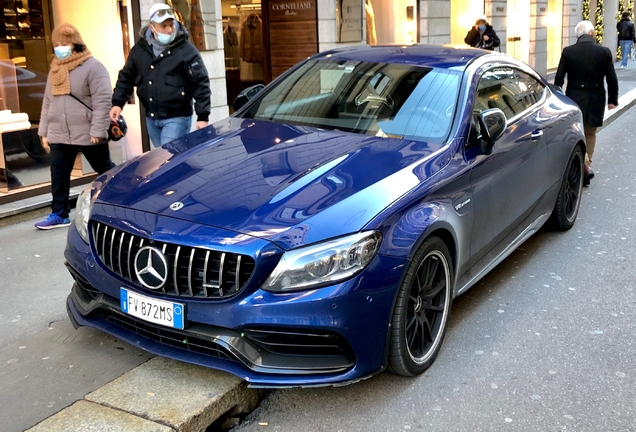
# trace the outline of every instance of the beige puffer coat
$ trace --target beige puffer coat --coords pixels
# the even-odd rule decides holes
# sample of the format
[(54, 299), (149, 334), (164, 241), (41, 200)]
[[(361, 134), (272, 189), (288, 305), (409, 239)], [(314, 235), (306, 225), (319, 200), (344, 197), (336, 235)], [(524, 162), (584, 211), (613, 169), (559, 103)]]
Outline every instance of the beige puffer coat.
[(91, 145), (91, 137), (100, 138), (100, 143), (107, 143), (107, 130), (110, 124), (109, 115), (111, 104), (112, 91), (110, 78), (107, 70), (99, 61), (92, 57), (69, 72), (71, 88), (71, 93), (93, 109), (92, 112), (79, 102), (69, 95), (52, 96), (50, 78), (47, 82), (42, 108), (38, 132), (40, 136), (46, 137), (51, 144)]

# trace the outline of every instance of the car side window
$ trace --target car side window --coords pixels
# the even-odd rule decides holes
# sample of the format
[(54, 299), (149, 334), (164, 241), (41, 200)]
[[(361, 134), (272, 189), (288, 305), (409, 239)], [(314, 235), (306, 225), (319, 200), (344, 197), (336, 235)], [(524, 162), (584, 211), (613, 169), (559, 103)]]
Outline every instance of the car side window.
[(538, 81), (524, 72), (513, 68), (496, 68), (487, 71), (481, 76), (478, 84), (473, 111), (473, 115), (476, 116), (486, 109), (499, 108), (509, 120), (516, 116), (540, 101), (543, 95), (544, 89), (543, 85)]

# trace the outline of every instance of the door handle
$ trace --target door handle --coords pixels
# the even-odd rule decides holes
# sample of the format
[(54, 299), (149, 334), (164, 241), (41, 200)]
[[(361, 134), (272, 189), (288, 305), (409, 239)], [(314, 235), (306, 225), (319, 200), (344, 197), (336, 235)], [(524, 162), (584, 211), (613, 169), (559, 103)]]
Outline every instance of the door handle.
[(534, 142), (535, 141), (539, 140), (543, 135), (543, 131), (541, 130), (535, 130), (533, 133), (532, 131), (531, 138)]

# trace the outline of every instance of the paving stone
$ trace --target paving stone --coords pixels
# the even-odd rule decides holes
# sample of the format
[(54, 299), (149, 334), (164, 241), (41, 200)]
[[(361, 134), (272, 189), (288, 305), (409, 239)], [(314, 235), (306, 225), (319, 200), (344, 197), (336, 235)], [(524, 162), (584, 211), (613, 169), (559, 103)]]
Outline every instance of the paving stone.
[(226, 413), (236, 414), (249, 411), (254, 408), (258, 401), (258, 392), (253, 389), (248, 389), (242, 380), (227, 373), (164, 358), (156, 357), (101, 388), (88, 395), (86, 399), (103, 405), (112, 407), (150, 420), (169, 425), (180, 432), (203, 431), (211, 424)]
[(85, 431), (108, 432), (175, 432), (170, 427), (152, 422), (136, 416), (83, 400), (81, 400), (50, 417), (25, 432), (72, 432)]

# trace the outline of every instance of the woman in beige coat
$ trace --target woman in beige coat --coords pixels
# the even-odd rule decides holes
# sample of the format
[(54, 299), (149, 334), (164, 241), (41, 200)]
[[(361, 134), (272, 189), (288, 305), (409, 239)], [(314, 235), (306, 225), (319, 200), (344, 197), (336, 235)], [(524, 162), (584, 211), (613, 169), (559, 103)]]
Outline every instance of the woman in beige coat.
[(53, 29), (52, 40), (55, 52), (46, 86), (38, 132), (46, 149), (50, 148), (51, 162), (52, 212), (48, 218), (36, 224), (39, 229), (51, 229), (70, 225), (70, 206), (69, 201), (70, 177), (77, 154), (81, 151), (97, 173), (101, 174), (114, 166), (110, 159), (107, 130), (110, 124), (109, 114), (112, 93), (109, 75), (106, 69), (99, 61), (92, 57), (76, 28), (69, 24), (63, 24)]

